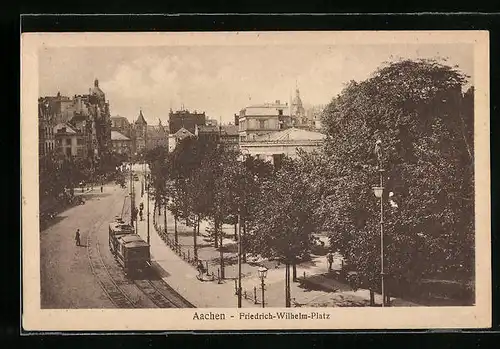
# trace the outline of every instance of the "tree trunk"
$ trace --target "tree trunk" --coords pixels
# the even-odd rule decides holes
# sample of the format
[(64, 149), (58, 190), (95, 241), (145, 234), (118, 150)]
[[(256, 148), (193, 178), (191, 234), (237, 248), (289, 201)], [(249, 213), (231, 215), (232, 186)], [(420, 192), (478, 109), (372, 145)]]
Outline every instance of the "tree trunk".
[(374, 291), (370, 289), (369, 294), (370, 292), (370, 306), (373, 306), (371, 307), (375, 306), (375, 296)]
[(244, 217), (242, 221), (243, 222), (242, 229), (243, 227), (242, 242), (242, 260), (245, 264), (247, 262), (246, 249), (245, 236), (246, 238), (246, 220)]
[(197, 235), (200, 236), (200, 217), (198, 214), (197, 219), (197, 224), (196, 222), (197, 228)]
[(194, 258), (196, 261), (198, 256), (197, 245), (197, 226), (195, 223), (193, 226), (193, 242), (194, 254)]
[(216, 250), (219, 246), (219, 236), (217, 226), (217, 221), (215, 218), (214, 223), (214, 229), (213, 233), (214, 243), (214, 248), (216, 248)]
[(168, 234), (167, 221), (167, 207), (165, 203), (164, 208), (164, 230), (166, 234)]
[(174, 216), (174, 239), (176, 244), (178, 244), (178, 239), (177, 222), (177, 216)]
[(238, 241), (238, 234), (237, 232), (238, 222), (234, 224), (234, 240), (237, 241)]
[(292, 305), (291, 295), (290, 290), (290, 263), (287, 262), (285, 265), (285, 306), (286, 308), (290, 308)]
[(292, 265), (293, 269), (293, 282), (297, 282), (297, 272), (296, 261), (295, 258)]
[[(223, 236), (224, 238), (222, 231), (219, 231), (218, 234), (220, 238), (219, 248), (220, 254), (220, 269), (221, 271), (220, 276), (221, 274), (221, 279), (224, 279), (225, 277), (224, 257), (223, 254)], [(217, 221), (216, 225), (216, 230), (218, 231), (221, 226), (221, 224)]]
[(285, 293), (285, 307), (287, 306), (288, 302), (288, 287), (287, 283), (288, 277), (288, 270), (285, 264), (285, 291), (284, 289)]

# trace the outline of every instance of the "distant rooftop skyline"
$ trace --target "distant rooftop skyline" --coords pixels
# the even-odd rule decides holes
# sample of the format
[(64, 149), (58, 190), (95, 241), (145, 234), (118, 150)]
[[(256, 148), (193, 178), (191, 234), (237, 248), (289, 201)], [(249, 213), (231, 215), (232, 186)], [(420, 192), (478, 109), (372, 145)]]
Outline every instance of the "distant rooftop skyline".
[(110, 105), (111, 115), (125, 117), (131, 122), (135, 122), (141, 109), (147, 124), (157, 124), (159, 119), (166, 124), (170, 109), (177, 111), (183, 107), (193, 112), (205, 112), (207, 117), (225, 123), (234, 122), (234, 115), (244, 108), (256, 104), (274, 103), (278, 99), (284, 104), (294, 97), (296, 85), (299, 89), (304, 105), (326, 105), (341, 91), (345, 83), (351, 80), (361, 81), (367, 78), (385, 62), (405, 58), (448, 58), (446, 64), (459, 67), (466, 75), (473, 76), (473, 57), (472, 46), (467, 44), (431, 44), (321, 45), (232, 46), (171, 46), (149, 47), (50, 47), (42, 49), (39, 56), (39, 96), (55, 96), (58, 92), (68, 97), (88, 93), (96, 78)]

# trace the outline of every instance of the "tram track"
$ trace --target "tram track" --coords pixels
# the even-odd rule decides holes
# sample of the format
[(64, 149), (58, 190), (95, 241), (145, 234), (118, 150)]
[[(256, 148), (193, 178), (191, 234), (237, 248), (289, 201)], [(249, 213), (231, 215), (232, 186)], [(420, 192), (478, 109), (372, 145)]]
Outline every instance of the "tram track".
[(141, 290), (149, 297), (154, 304), (160, 308), (177, 308), (178, 306), (168, 298), (155, 286), (151, 280), (134, 280), (134, 282), (138, 287)]
[(102, 214), (97, 221), (88, 232), (86, 245), (87, 249), (87, 255), (91, 270), (104, 292), (115, 306), (119, 308), (136, 308), (136, 305), (130, 298), (118, 285), (112, 276), (109, 270), (106, 266), (100, 252), (99, 243), (93, 241), (92, 237), (96, 230), (102, 227), (104, 223), (104, 218), (107, 214)]
[[(156, 280), (145, 279), (141, 280), (137, 280), (129, 279), (113, 270), (113, 266), (107, 267), (100, 249), (99, 239), (94, 240), (95, 233), (107, 222), (106, 218), (109, 212), (99, 214), (100, 210), (96, 208), (93, 212), (97, 215), (97, 219), (87, 234), (87, 255), (92, 273), (111, 302), (118, 308), (144, 308), (149, 306), (143, 301), (132, 301), (139, 298), (133, 295), (138, 293), (146, 296), (149, 301), (158, 308), (195, 308), (192, 304), (185, 299), (169, 285), (160, 279)], [(111, 207), (114, 207), (114, 201)], [(156, 273), (155, 269), (151, 270)]]

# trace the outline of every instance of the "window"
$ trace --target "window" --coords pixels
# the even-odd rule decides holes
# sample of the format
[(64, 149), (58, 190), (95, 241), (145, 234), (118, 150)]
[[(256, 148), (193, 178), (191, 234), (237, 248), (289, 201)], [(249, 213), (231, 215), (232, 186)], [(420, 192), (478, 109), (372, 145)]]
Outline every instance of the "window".
[(264, 129), (265, 127), (265, 120), (259, 120), (259, 127), (260, 129)]
[(71, 145), (71, 140), (72, 139), (68, 138), (66, 140), (66, 145)]
[(82, 138), (78, 138), (77, 140), (77, 144), (79, 145), (83, 145), (84, 144), (84, 140)]

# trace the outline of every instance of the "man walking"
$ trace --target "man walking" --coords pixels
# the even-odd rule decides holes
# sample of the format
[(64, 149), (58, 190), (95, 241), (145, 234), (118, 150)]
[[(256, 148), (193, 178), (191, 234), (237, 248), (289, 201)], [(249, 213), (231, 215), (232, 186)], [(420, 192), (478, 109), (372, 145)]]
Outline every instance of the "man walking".
[(75, 238), (76, 246), (80, 246), (80, 233), (78, 228), (75, 235)]
[(330, 251), (327, 255), (328, 269), (329, 272), (332, 271), (333, 257), (333, 255)]

